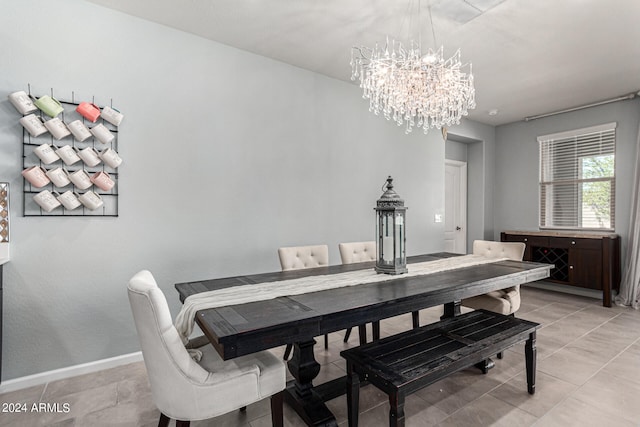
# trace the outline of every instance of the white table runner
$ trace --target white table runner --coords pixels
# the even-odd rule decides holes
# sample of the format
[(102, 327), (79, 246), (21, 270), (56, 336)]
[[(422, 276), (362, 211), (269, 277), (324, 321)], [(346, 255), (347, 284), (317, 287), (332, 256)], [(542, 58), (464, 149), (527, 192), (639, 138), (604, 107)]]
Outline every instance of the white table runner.
[[(287, 280), (237, 286), (195, 294), (186, 298), (184, 304), (175, 321), (175, 326), (182, 339), (186, 343), (194, 328), (196, 313), (201, 310), (258, 301), (333, 289), (344, 287), (392, 280), (391, 276), (384, 274), (377, 274), (372, 268), (335, 274), (310, 276)], [(479, 255), (465, 255), (406, 265), (409, 271), (401, 277), (410, 277), (430, 274), (450, 270), (506, 260), (508, 258), (489, 258)]]

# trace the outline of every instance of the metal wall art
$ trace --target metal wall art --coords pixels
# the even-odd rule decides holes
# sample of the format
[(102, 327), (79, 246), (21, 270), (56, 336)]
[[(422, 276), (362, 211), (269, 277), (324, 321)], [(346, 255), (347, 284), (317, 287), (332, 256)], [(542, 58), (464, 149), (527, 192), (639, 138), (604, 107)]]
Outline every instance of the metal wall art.
[(9, 242), (9, 188), (9, 183), (4, 182), (0, 182), (0, 243)]
[(70, 101), (62, 101), (55, 98), (53, 92), (36, 97), (32, 95), (30, 85), (28, 92), (20, 91), (10, 94), (9, 99), (19, 113), (23, 115), (19, 121), (23, 128), (23, 216), (118, 216), (118, 195), (119, 179), (118, 168), (123, 162), (118, 153), (118, 126), (125, 116), (111, 105), (98, 106), (93, 99), (76, 102), (73, 92)]

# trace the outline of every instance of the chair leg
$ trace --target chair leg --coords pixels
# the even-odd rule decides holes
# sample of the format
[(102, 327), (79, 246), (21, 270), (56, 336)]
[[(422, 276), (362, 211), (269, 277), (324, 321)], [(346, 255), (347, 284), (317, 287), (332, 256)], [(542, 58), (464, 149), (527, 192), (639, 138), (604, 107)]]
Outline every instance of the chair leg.
[(497, 354), (497, 358), (499, 359), (503, 359), (503, 352), (501, 352)]
[(412, 318), (413, 328), (415, 329), (419, 327), (419, 313), (418, 311), (414, 311), (413, 313), (412, 311)]
[(164, 414), (162, 413), (161, 412), (160, 417), (158, 424), (158, 427), (168, 427), (170, 419)]
[(239, 411), (242, 412), (246, 412), (247, 408), (248, 407), (244, 406), (240, 408)]
[[(358, 325), (359, 335), (359, 342), (361, 346), (367, 343), (367, 339), (366, 324)], [(380, 322), (375, 320), (372, 324), (372, 340), (374, 341), (379, 340), (380, 336)]]
[(283, 411), (284, 391), (279, 391), (281, 392), (275, 394), (271, 396), (270, 400), (271, 404), (271, 410), (272, 426), (277, 427), (283, 427)]
[(324, 337), (324, 346), (325, 350), (328, 349), (328, 334), (325, 334)]
[(344, 343), (348, 342), (352, 329), (351, 327), (346, 330), (345, 335), (343, 341)]
[(373, 341), (376, 341), (380, 339), (380, 321), (375, 321), (373, 322), (372, 323), (372, 329)]
[(285, 352), (283, 356), (283, 360), (285, 360), (285, 361), (289, 359), (292, 349), (292, 344), (287, 344), (286, 347)]
[(367, 340), (366, 324), (363, 324), (358, 326), (359, 338), (359, 344), (362, 345), (366, 344)]
[(493, 368), (495, 366), (495, 362), (493, 362), (493, 360), (489, 358), (482, 361), (474, 365), (476, 367), (481, 370), (483, 374), (487, 374), (489, 370)]

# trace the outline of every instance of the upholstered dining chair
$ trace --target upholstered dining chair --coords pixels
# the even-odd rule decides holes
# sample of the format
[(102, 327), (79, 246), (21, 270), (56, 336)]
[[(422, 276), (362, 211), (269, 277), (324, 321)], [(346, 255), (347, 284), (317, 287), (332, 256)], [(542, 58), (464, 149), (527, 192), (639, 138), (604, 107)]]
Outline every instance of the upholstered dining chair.
[(161, 412), (159, 427), (168, 425), (170, 419), (176, 419), (176, 426), (189, 426), (190, 421), (212, 418), (237, 409), (243, 410), (246, 406), (270, 396), (272, 425), (283, 426), (283, 394), (286, 378), (284, 362), (269, 352), (265, 351), (229, 360), (224, 362), (210, 344), (198, 348), (203, 355), (197, 363), (190, 355), (173, 324), (165, 296), (148, 270), (142, 270), (132, 277), (128, 285), (128, 295), (151, 387), (153, 401)]
[[(376, 248), (375, 241), (368, 241), (366, 242), (358, 242), (340, 243), (339, 248), (342, 264), (350, 264), (364, 262), (376, 261)], [(372, 323), (372, 329), (373, 339), (379, 339), (380, 329), (380, 321), (376, 321)], [(363, 344), (366, 342), (366, 325), (359, 325), (360, 343)], [(350, 336), (352, 330), (351, 326), (346, 332), (343, 340), (346, 344)]]
[[(520, 285), (515, 286), (462, 300), (461, 305), (475, 309), (484, 309), (505, 315), (512, 315), (519, 309), (521, 301), (520, 294)], [(491, 258), (507, 258), (511, 260), (522, 261), (525, 249), (525, 244), (521, 242), (499, 242), (480, 240), (473, 241), (473, 254), (480, 255)]]
[[(462, 300), (460, 304), (468, 308), (479, 309), (484, 309), (501, 314), (514, 316), (521, 304), (520, 289), (520, 284), (500, 290)], [(519, 242), (500, 242), (480, 240), (474, 240), (472, 254), (481, 255), (491, 258), (506, 258), (511, 260), (522, 261), (526, 247), (525, 243)], [(476, 365), (485, 373), (495, 364), (490, 358)], [(498, 359), (502, 359), (503, 352), (497, 354)]]
[(313, 245), (311, 246), (283, 247), (278, 249), (278, 253), (282, 271), (294, 270), (327, 266), (329, 257), (327, 245)]
[(374, 261), (376, 260), (376, 248), (375, 241), (369, 241), (365, 242), (359, 242), (339, 243), (339, 250), (342, 263), (345, 264)]
[[(282, 271), (295, 270), (328, 266), (328, 260), (329, 258), (327, 245), (313, 245), (309, 246), (283, 247), (278, 249), (279, 259)], [(292, 350), (292, 344), (287, 344), (284, 355), (284, 360), (288, 360)], [(328, 350), (328, 334), (324, 334), (324, 347)]]

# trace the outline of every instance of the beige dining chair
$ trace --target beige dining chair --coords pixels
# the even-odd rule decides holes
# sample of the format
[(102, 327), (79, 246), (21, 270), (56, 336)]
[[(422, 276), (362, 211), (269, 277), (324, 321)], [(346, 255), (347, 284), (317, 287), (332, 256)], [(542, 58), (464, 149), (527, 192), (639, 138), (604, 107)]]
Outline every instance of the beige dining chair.
[(282, 271), (296, 270), (326, 266), (328, 266), (328, 260), (329, 258), (327, 245), (313, 245), (309, 246), (285, 247), (278, 248), (278, 252), (279, 258)]
[[(375, 241), (368, 241), (366, 242), (358, 242), (340, 243), (339, 248), (342, 264), (349, 264), (376, 261), (376, 248)], [(372, 323), (372, 334), (374, 340), (379, 339), (380, 329), (380, 321), (376, 321)], [(366, 325), (360, 325), (359, 328), (360, 340), (360, 344), (364, 344), (366, 341)], [(347, 343), (352, 330), (351, 326), (346, 332), (343, 341)]]
[[(329, 258), (327, 245), (313, 245), (309, 246), (283, 247), (278, 249), (279, 259), (282, 271), (296, 270), (328, 266), (328, 260)], [(284, 360), (288, 360), (292, 350), (292, 344), (287, 344), (284, 355)], [(324, 334), (324, 348), (328, 350), (328, 334)]]
[[(520, 285), (514, 286), (461, 300), (461, 305), (469, 308), (478, 309), (483, 309), (501, 314), (514, 316), (521, 304), (520, 289)], [(489, 258), (506, 258), (510, 260), (522, 261), (526, 247), (525, 243), (519, 242), (500, 242), (480, 240), (473, 241), (473, 249), (472, 253), (475, 255), (482, 255)], [(490, 359), (475, 365), (485, 373), (494, 366), (494, 362)], [(497, 354), (498, 359), (502, 359), (503, 353), (501, 352)]]
[(285, 363), (269, 352), (265, 351), (224, 361), (210, 344), (197, 348), (203, 354), (198, 363), (192, 358), (173, 324), (165, 296), (149, 271), (143, 270), (132, 277), (128, 285), (128, 295), (150, 385), (154, 403), (161, 412), (159, 427), (168, 425), (170, 419), (176, 419), (176, 426), (189, 426), (190, 421), (209, 419), (238, 409), (244, 410), (249, 404), (271, 397), (271, 417), (273, 426), (283, 426), (283, 392), (286, 381)]
[[(504, 315), (513, 315), (519, 308), (521, 303), (520, 290), (520, 286), (518, 285), (495, 291), (462, 300), (461, 304), (466, 307), (477, 309), (484, 309)], [(491, 258), (507, 258), (511, 260), (522, 261), (526, 245), (521, 242), (499, 242), (480, 240), (473, 241), (473, 255), (481, 255)]]

